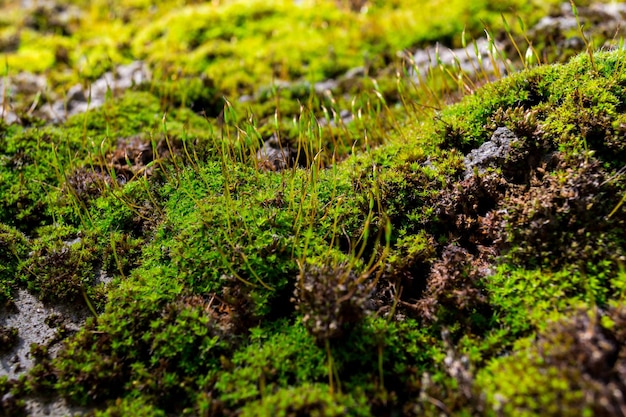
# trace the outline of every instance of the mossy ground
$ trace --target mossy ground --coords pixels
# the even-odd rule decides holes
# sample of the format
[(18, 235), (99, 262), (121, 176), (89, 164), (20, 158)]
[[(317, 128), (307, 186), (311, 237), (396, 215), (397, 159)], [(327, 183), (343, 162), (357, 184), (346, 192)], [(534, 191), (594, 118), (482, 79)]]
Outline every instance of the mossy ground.
[[(0, 377), (0, 414), (24, 413), (24, 400), (37, 395), (60, 396), (99, 415), (581, 415), (617, 415), (625, 408), (624, 263), (626, 185), (623, 172), (626, 99), (626, 57), (624, 51), (585, 52), (565, 63), (534, 67), (512, 58), (505, 63), (527, 68), (479, 88), (445, 68), (418, 86), (396, 53), (437, 39), (458, 47), (461, 30), (478, 37), (487, 22), (492, 34), (509, 27), (499, 13), (514, 11), (531, 23), (541, 17), (526, 2), (449, 4), (443, 10), (427, 2), (315, 2), (238, 2), (152, 6), (142, 1), (111, 3), (73, 1), (58, 10), (47, 4), (29, 12), (4, 4), (0, 38), (9, 77), (23, 70), (47, 72), (51, 94), (62, 94), (74, 81), (89, 82), (118, 64), (141, 57), (153, 68), (153, 81), (107, 97), (104, 105), (52, 126), (27, 111), (46, 101), (45, 95), (12, 97), (22, 125), (0, 124), (0, 302), (10, 308), (18, 288), (26, 288), (45, 302), (86, 304), (94, 315), (79, 332), (67, 336), (62, 350), (51, 358), (45, 345), (32, 347), (37, 365), (17, 381)], [(505, 131), (514, 138), (504, 155), (483, 166), (468, 167), (466, 155)], [(283, 170), (268, 165), (259, 151), (271, 137), (292, 155)], [(1, 351), (15, 343), (15, 329), (1, 327)], [(454, 105), (442, 106), (459, 88), (474, 91)], [(317, 82), (334, 80), (333, 88), (316, 89)], [(423, 9), (435, 9), (434, 18), (424, 21)], [(360, 77), (345, 75), (358, 66)]]

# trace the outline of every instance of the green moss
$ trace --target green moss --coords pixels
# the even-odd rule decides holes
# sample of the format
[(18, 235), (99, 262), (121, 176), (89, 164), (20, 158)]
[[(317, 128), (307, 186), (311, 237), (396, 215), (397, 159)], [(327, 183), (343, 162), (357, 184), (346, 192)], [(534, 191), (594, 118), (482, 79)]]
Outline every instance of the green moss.
[(0, 140), (2, 144), (2, 159), (0, 165), (2, 208), (0, 212), (0, 218), (5, 224), (19, 227), (21, 231), (28, 232), (43, 224), (47, 224), (51, 221), (50, 214), (47, 210), (48, 197), (52, 187), (58, 186), (58, 178), (55, 169), (59, 164), (53, 150), (53, 142), (63, 143), (58, 136), (59, 132), (52, 129), (38, 131), (20, 131), (8, 136), (3, 136)]
[(544, 66), (527, 73), (523, 76), (515, 75), (485, 86), (474, 94), (465, 98), (458, 104), (450, 106), (443, 111), (436, 124), (443, 146), (456, 148), (465, 153), (476, 147), (489, 138), (490, 132), (484, 128), (488, 123), (492, 115), (499, 109), (533, 106), (549, 97), (549, 93), (537, 92), (541, 88), (544, 77), (548, 78), (553, 74), (558, 73), (557, 67)]
[(21, 233), (12, 227), (0, 223), (0, 303), (4, 302), (11, 299), (13, 292), (16, 288), (17, 284), (18, 271), (28, 255), (30, 244), (29, 240)]
[(149, 417), (162, 417), (167, 416), (165, 412), (150, 404), (145, 402), (144, 398), (140, 397), (138, 398), (131, 398), (117, 399), (114, 404), (109, 406), (104, 410), (96, 410), (94, 414), (97, 417), (121, 417), (131, 415), (139, 415)]
[(432, 329), (427, 327), (412, 319), (401, 321), (388, 321), (379, 317), (369, 316), (352, 331), (343, 343), (331, 344), (332, 357), (337, 369), (339, 383), (352, 389), (367, 388), (373, 396), (384, 394), (384, 389), (396, 396), (403, 402), (420, 386), (418, 380), (423, 372), (432, 370), (441, 353), (440, 340), (431, 333)]
[[(480, 2), (470, 5), (458, 2), (443, 6), (427, 3), (417, 5), (410, 1), (372, 2), (366, 12), (360, 14), (345, 8), (339, 8), (331, 1), (309, 2), (298, 5), (284, 1), (209, 5), (187, 5), (182, 8), (174, 2), (165, 2), (156, 10), (141, 2), (116, 1), (112, 2), (95, 1), (89, 4), (73, 2), (62, 10), (73, 18), (68, 19), (58, 18), (59, 11), (45, 5), (32, 10), (3, 6), (3, 15), (8, 23), (25, 22), (25, 30), (10, 32), (9, 38), (17, 37), (19, 48), (8, 55), (11, 73), (26, 70), (44, 71), (57, 67), (73, 69), (75, 73), (70, 76), (72, 82), (87, 78), (93, 80), (115, 65), (144, 56), (172, 74), (181, 68), (184, 73), (196, 75), (204, 71), (227, 88), (267, 84), (272, 75), (282, 78), (333, 76), (339, 71), (373, 61), (381, 55), (389, 57), (396, 51), (425, 42), (444, 39), (448, 44), (456, 42), (460, 32), (465, 28), (473, 36), (481, 35), (484, 21), (494, 30), (501, 27), (500, 12), (521, 14), (530, 25), (548, 11), (551, 2)], [(67, 75), (53, 74), (53, 78), (64, 79)], [(246, 72), (237, 64), (243, 61)]]
[[(477, 380), (487, 394), (487, 400), (491, 407), (502, 415), (521, 415), (525, 416), (546, 415), (570, 416), (612, 414), (622, 402), (617, 393), (609, 388), (619, 376), (622, 359), (617, 359), (624, 348), (624, 339), (620, 331), (602, 326), (599, 311), (593, 310), (588, 312), (578, 311), (568, 318), (553, 324), (541, 334), (539, 340), (527, 349), (522, 349), (509, 356), (495, 360), (480, 373)], [(610, 309), (607, 315), (610, 321), (623, 322), (623, 308)]]
[(546, 322), (556, 318), (582, 302), (594, 303), (606, 298), (607, 283), (595, 282), (598, 277), (586, 275), (576, 271), (566, 269), (556, 272), (544, 270), (524, 270), (515, 268), (511, 266), (502, 266), (498, 272), (486, 279), (490, 302), (497, 310), (498, 322), (512, 332), (515, 337), (534, 332), (544, 327)]
[[(329, 1), (294, 3), (290, 1), (151, 5), (146, 2), (73, 2), (86, 12), (74, 21), (61, 25), (42, 9), (26, 27), (7, 73), (28, 67), (21, 59), (35, 50), (41, 72), (55, 65), (72, 70), (51, 75), (51, 83), (91, 80), (122, 62), (142, 57), (152, 65), (154, 81), (120, 95), (109, 93), (104, 104), (59, 126), (0, 127), (0, 294), (8, 300), (19, 282), (47, 301), (93, 302), (101, 314), (70, 338), (55, 360), (42, 357), (29, 376), (28, 390), (59, 394), (102, 415), (144, 414), (285, 415), (474, 414), (533, 414), (583, 411), (602, 412), (587, 398), (603, 399), (622, 368), (592, 364), (595, 351), (610, 362), (623, 343), (621, 300), (625, 286), (621, 269), (624, 241), (623, 178), (624, 72), (622, 51), (579, 56), (564, 65), (539, 67), (489, 84), (455, 105), (437, 111), (424, 109), (439, 101), (427, 87), (413, 92), (394, 62), (397, 52), (436, 39), (453, 46), (464, 26), (472, 36), (483, 31), (481, 19), (497, 28), (502, 8), (535, 18), (531, 3), (462, 3), (369, 2), (367, 10), (350, 10)], [(504, 125), (519, 138), (509, 156), (481, 174), (466, 175), (464, 157)], [(288, 169), (268, 172), (257, 151), (272, 136), (296, 153)], [(565, 317), (582, 302), (609, 311), (600, 319), (580, 314), (555, 329), (545, 323)], [(316, 92), (314, 82), (331, 78), (339, 83), (332, 92)], [(99, 273), (115, 278), (107, 287), (94, 284)], [(365, 75), (352, 79), (341, 75), (359, 65)], [(582, 347), (581, 329), (592, 333), (596, 341)], [(590, 359), (581, 369), (569, 356)]]
[(144, 92), (128, 92), (118, 101), (109, 100), (101, 107), (89, 112), (71, 117), (65, 125), (70, 128), (83, 129), (83, 134), (95, 141), (100, 141), (104, 139), (125, 138), (145, 131), (160, 132), (163, 113), (158, 99), (151, 94)]
[[(170, 182), (154, 193), (168, 198), (163, 208), (163, 222), (156, 230), (153, 241), (145, 247), (142, 257), (143, 266), (131, 272), (128, 279), (112, 290), (107, 308), (94, 329), (82, 332), (55, 363), (59, 370), (58, 389), (67, 396), (82, 403), (113, 398), (125, 389), (138, 389), (153, 396), (159, 404), (166, 404), (164, 392), (182, 396), (191, 404), (194, 398), (193, 387), (211, 387), (229, 343), (223, 328), (228, 325), (233, 335), (240, 334), (261, 318), (288, 315), (292, 307), (287, 307), (297, 275), (296, 259), (333, 252), (324, 248), (324, 241), (334, 239), (333, 218), (321, 221), (322, 228), (313, 233), (307, 224), (319, 215), (330, 215), (332, 206), (316, 213), (319, 207), (325, 207), (348, 184), (321, 182), (311, 188), (305, 173), (299, 173), (287, 184), (276, 174), (259, 172), (239, 164), (226, 169), (216, 163), (206, 163), (202, 169), (188, 169), (177, 174), (172, 169)], [(115, 226), (124, 230), (124, 204), (117, 203), (111, 194), (97, 199), (91, 213), (99, 213), (101, 227), (105, 230)], [(211, 311), (215, 298), (227, 313), (218, 324), (200, 311)], [(138, 182), (130, 184), (117, 193), (117, 200), (129, 198), (143, 187)], [(290, 205), (285, 195), (290, 192), (302, 196), (301, 205)], [(140, 304), (132, 301), (147, 289), (152, 295)], [(349, 210), (335, 212), (336, 217), (359, 214)], [(79, 389), (74, 382), (78, 380), (84, 381)], [(186, 296), (176, 296), (184, 287)], [(271, 357), (280, 354), (277, 346)], [(191, 380), (183, 375), (199, 375)], [(324, 178), (333, 173), (323, 173)]]
[(303, 384), (297, 387), (283, 389), (256, 402), (252, 402), (241, 410), (241, 416), (279, 416), (302, 415), (312, 415), (328, 417), (337, 416), (367, 416), (371, 414), (365, 398), (361, 396), (356, 398), (350, 395), (332, 394), (329, 387), (324, 384)]
[[(325, 249), (325, 242), (338, 241), (336, 228), (338, 220), (362, 215), (358, 210), (351, 210), (336, 204), (334, 199), (351, 189), (345, 178), (330, 172), (323, 173), (320, 179), (309, 177), (303, 172), (298, 172), (290, 179), (238, 165), (225, 169), (217, 164), (207, 164), (202, 170), (186, 172), (180, 179), (179, 186), (164, 193), (169, 194), (166, 212), (170, 226), (179, 232), (166, 241), (171, 261), (178, 269), (182, 277), (195, 292), (219, 291), (227, 286), (239, 294), (238, 287), (247, 288), (243, 294), (233, 296), (250, 298), (256, 314), (268, 314), (271, 310), (271, 300), (289, 296), (297, 273), (297, 259), (334, 253), (332, 248)], [(312, 222), (316, 222), (318, 229), (314, 231), (310, 229)]]
[(54, 39), (48, 38), (42, 38), (30, 31), (26, 31), (19, 36), (24, 42), (17, 51), (7, 56), (7, 62), (10, 68), (18, 68), (24, 71), (40, 73), (53, 66), (55, 62), (54, 52), (56, 43)]
[(151, 403), (164, 408), (167, 404), (181, 406), (189, 400), (189, 394), (198, 388), (204, 375), (215, 371), (226, 344), (224, 335), (220, 335), (217, 323), (202, 313), (207, 301), (200, 298), (178, 296), (181, 288), (167, 270), (144, 271), (131, 281), (127, 281), (112, 294), (105, 313), (99, 317), (97, 325), (92, 321), (70, 342), (53, 364), (57, 378), (55, 389), (73, 401), (84, 404), (114, 399), (126, 392), (140, 392)]
[(80, 237), (72, 228), (50, 227), (40, 229), (44, 236), (33, 241), (33, 249), (22, 271), (22, 279), (28, 283), (28, 288), (47, 301), (60, 301), (75, 302), (83, 298), (84, 291), (96, 282), (96, 269), (100, 262), (98, 254), (98, 247), (88, 236)]
[[(473, 95), (443, 111), (437, 123), (444, 145), (458, 148), (465, 151), (476, 147), (489, 138), (490, 129), (484, 129), (498, 109), (505, 110), (520, 107), (526, 109), (537, 108), (537, 122), (542, 129), (545, 139), (551, 140), (564, 151), (568, 153), (578, 153), (595, 147), (588, 142), (590, 138), (595, 140), (600, 151), (605, 145), (597, 133), (599, 129), (610, 129), (608, 123), (620, 112), (618, 105), (623, 100), (624, 92), (622, 87), (623, 71), (620, 62), (621, 53), (596, 53), (593, 66), (588, 55), (583, 54), (564, 65), (542, 66), (525, 73), (513, 75), (483, 88)], [(610, 139), (613, 134), (608, 130), (606, 138)]]
[(236, 351), (229, 362), (227, 369), (220, 376), (215, 386), (220, 393), (219, 398), (230, 408), (235, 406), (239, 407), (273, 393), (281, 389), (324, 380), (327, 374), (325, 351), (316, 345), (314, 340), (300, 322), (291, 325), (283, 321), (279, 321), (269, 329), (261, 327), (250, 329), (250, 336), (245, 346)]
[[(174, 65), (187, 73), (205, 72), (211, 79), (216, 80), (221, 90), (232, 92), (255, 85), (269, 84), (273, 76), (284, 79), (296, 79), (304, 75), (311, 75), (317, 80), (328, 73), (331, 64), (334, 71), (350, 68), (350, 62), (344, 62), (343, 54), (356, 54), (346, 51), (345, 43), (351, 38), (343, 34), (351, 30), (353, 15), (342, 13), (329, 3), (324, 3), (315, 8), (306, 6), (297, 8), (277, 1), (274, 5), (258, 2), (244, 5), (234, 3), (219, 8), (212, 5), (190, 6), (167, 15), (147, 26), (138, 34), (133, 43), (134, 50), (141, 54), (145, 54), (165, 65)], [(333, 34), (342, 54), (330, 64), (316, 58), (328, 52), (328, 46), (324, 41)], [(178, 49), (179, 58), (172, 62), (171, 49), (175, 44)], [(262, 35), (272, 38), (272, 42), (262, 41)], [(260, 57), (270, 57), (264, 61)]]

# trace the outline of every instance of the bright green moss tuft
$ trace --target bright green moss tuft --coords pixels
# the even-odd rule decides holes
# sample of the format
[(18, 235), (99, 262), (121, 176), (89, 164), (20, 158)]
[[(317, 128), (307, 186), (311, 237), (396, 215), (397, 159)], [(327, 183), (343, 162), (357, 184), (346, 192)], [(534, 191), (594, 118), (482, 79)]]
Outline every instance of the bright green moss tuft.
[(503, 266), (497, 273), (485, 279), (490, 301), (497, 311), (498, 323), (510, 330), (515, 337), (534, 332), (544, 327), (547, 321), (561, 315), (582, 302), (593, 303), (606, 298), (607, 282), (596, 282), (597, 277), (583, 274), (574, 270), (565, 269), (561, 271), (554, 272), (546, 270), (524, 270), (509, 266)]
[(98, 410), (93, 414), (97, 417), (119, 417), (131, 415), (150, 417), (165, 417), (166, 413), (153, 405), (146, 402), (144, 398), (140, 397), (136, 398), (121, 398), (114, 401), (114, 403), (103, 410)]
[(297, 387), (283, 389), (258, 401), (249, 404), (241, 410), (243, 416), (248, 417), (306, 415), (313, 415), (322, 417), (349, 416), (371, 416), (367, 401), (362, 395), (357, 397), (338, 393), (333, 394), (328, 386), (324, 384), (304, 384)]
[(237, 408), (253, 401), (258, 400), (279, 390), (294, 386), (320, 381), (324, 381), (327, 375), (326, 356), (323, 348), (316, 346), (314, 339), (299, 321), (291, 325), (283, 320), (275, 324), (275, 328), (258, 327), (251, 329), (250, 337), (245, 346), (235, 352), (227, 367), (217, 381), (215, 386), (219, 393), (220, 400), (224, 402), (228, 408)]
[(622, 386), (624, 339), (623, 332), (614, 327), (604, 327), (603, 322), (624, 323), (624, 310), (621, 306), (602, 313), (594, 309), (587, 311), (579, 310), (569, 317), (552, 324), (542, 332), (537, 342), (528, 348), (495, 360), (478, 375), (477, 381), (487, 395), (487, 402), (496, 412), (506, 416), (549, 416), (612, 415), (623, 406)]
[(0, 223), (0, 303), (10, 299), (18, 283), (16, 279), (18, 276), (18, 271), (22, 262), (24, 262), (28, 254), (30, 247), (30, 242), (23, 234), (11, 227)]

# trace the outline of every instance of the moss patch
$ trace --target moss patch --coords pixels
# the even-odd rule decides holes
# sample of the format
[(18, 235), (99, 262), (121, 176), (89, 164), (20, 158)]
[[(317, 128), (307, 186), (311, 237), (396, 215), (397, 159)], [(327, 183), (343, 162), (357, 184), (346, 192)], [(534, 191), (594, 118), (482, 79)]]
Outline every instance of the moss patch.
[[(413, 5), (403, 3), (235, 2), (224, 4), (166, 4), (152, 10), (142, 2), (112, 4), (103, 20), (102, 9), (77, 2), (63, 11), (78, 14), (61, 22), (44, 8), (32, 14), (10, 63), (17, 68), (29, 46), (42, 53), (42, 67), (76, 68), (78, 57), (59, 49), (45, 52), (28, 36), (52, 43), (68, 38), (89, 65), (81, 75), (65, 74), (66, 80), (91, 79), (121, 62), (142, 56), (153, 67), (153, 81), (120, 94), (110, 92), (102, 106), (54, 126), (30, 118), (28, 127), (0, 125), (0, 301), (7, 302), (22, 285), (48, 303), (86, 303), (95, 315), (55, 353), (34, 345), (37, 366), (18, 381), (0, 380), (3, 412), (20, 411), (27, 395), (46, 394), (92, 408), (95, 415), (468, 415), (564, 413), (614, 414), (621, 408), (624, 274), (624, 112), (626, 71), (623, 50), (581, 54), (567, 63), (531, 68), (488, 84), (453, 105), (436, 110), (454, 75), (451, 71), (415, 89), (408, 69), (393, 59), (396, 51), (436, 38), (453, 45), (458, 22), (468, 21), (468, 34), (478, 31), (477, 15), (497, 22), (499, 9), (489, 3), (469, 6), (454, 3), (426, 25)], [(289, 154), (282, 165), (269, 161), (268, 148)], [(5, 344), (15, 344), (14, 330), (1, 329)], [(98, 48), (87, 48), (99, 29), (103, 35)], [(408, 23), (424, 23), (416, 32)]]

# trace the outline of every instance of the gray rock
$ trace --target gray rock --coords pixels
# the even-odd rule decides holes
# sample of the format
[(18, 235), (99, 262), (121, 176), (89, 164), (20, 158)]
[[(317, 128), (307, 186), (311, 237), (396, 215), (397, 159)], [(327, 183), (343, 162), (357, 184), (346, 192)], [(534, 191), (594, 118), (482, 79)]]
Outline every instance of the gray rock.
[(558, 30), (564, 31), (567, 30), (574, 30), (578, 28), (576, 20), (574, 16), (546, 16), (541, 19), (533, 28), (534, 33), (538, 32)]
[(8, 107), (5, 107), (3, 103), (0, 103), (0, 117), (9, 125), (19, 122), (19, 119), (15, 112), (11, 111)]
[(47, 88), (47, 83), (46, 78), (42, 75), (37, 75), (30, 73), (22, 72), (10, 78), (10, 84), (15, 90), (20, 92), (21, 94), (30, 95), (36, 94), (43, 91)]
[(342, 78), (345, 79), (350, 79), (361, 78), (365, 76), (366, 72), (365, 68), (361, 66), (360, 67), (356, 67), (349, 70), (344, 74)]
[(338, 126), (344, 126), (350, 124), (354, 119), (354, 115), (350, 111), (346, 109), (342, 109), (338, 114), (334, 110), (328, 115), (331, 117), (326, 117), (318, 119), (318, 122), (321, 127), (330, 126), (334, 127)]
[(65, 98), (57, 100), (51, 104), (44, 105), (40, 110), (44, 117), (53, 122), (58, 123), (73, 115), (83, 113), (90, 109), (96, 108), (102, 106), (105, 102), (108, 91), (118, 94), (134, 86), (148, 82), (151, 76), (146, 64), (140, 61), (136, 61), (126, 65), (118, 66), (113, 72), (107, 72), (93, 83), (86, 90), (82, 85), (78, 84), (71, 87), (68, 91)]
[(491, 43), (485, 38), (481, 38), (470, 44), (466, 48), (452, 49), (443, 47), (438, 44), (417, 51), (409, 59), (410, 69), (410, 73), (416, 82), (425, 80), (431, 70), (441, 65), (449, 67), (455, 67), (468, 75), (472, 75), (478, 72), (484, 71), (489, 74), (495, 73), (495, 69), (489, 55), (495, 55), (495, 60), (498, 66), (497, 70), (501, 73), (505, 73), (506, 69), (502, 59), (497, 58), (498, 51), (502, 50), (503, 46), (498, 43)]
[[(582, 51), (587, 47), (580, 35), (578, 22), (569, 3), (563, 3), (559, 13), (555, 15), (544, 17), (527, 32), (530, 39), (548, 36), (548, 40), (554, 44), (557, 56), (569, 57), (577, 51)], [(588, 39), (592, 39), (596, 33), (602, 38), (607, 39), (607, 34), (611, 34), (612, 38), (605, 41), (604, 45), (595, 45), (604, 48), (612, 48), (618, 44), (618, 40), (626, 35), (626, 29), (622, 23), (626, 17), (626, 4), (617, 2), (606, 3), (594, 3), (587, 7), (577, 7), (578, 18)]]
[(320, 82), (314, 84), (314, 88), (315, 92), (319, 95), (327, 93), (329, 91), (335, 90), (338, 86), (338, 82), (333, 79), (329, 79), (324, 81)]
[(46, 323), (46, 318), (52, 315), (62, 316), (63, 326), (70, 331), (78, 331), (90, 313), (86, 306), (64, 305), (47, 306), (26, 290), (20, 289), (15, 298), (16, 311), (4, 309), (0, 310), (0, 324), (7, 327), (13, 327), (18, 329), (19, 341), (12, 350), (0, 356), (0, 376), (6, 376), (10, 378), (15, 378), (31, 369), (34, 365), (34, 359), (30, 353), (30, 347), (32, 343), (43, 345), (48, 345), (52, 358), (56, 355), (61, 346), (57, 330)]
[(68, 91), (66, 96), (66, 100), (69, 102), (74, 102), (87, 101), (87, 97), (85, 95), (83, 88), (80, 84), (79, 84), (72, 86)]
[[(29, 12), (24, 22), (27, 27), (38, 29), (45, 29), (51, 32), (68, 34), (72, 33), (72, 28), (73, 24), (81, 19), (84, 13), (79, 6), (65, 4), (70, 2), (51, 0), (25, 0), (21, 2), (21, 7)], [(39, 27), (42, 21), (44, 22), (44, 28)]]
[[(146, 64), (140, 61), (136, 61), (126, 65), (118, 66), (114, 71), (106, 73), (87, 88), (79, 84), (70, 87), (63, 99), (55, 99), (48, 90), (47, 80), (44, 76), (27, 73), (22, 73), (0, 80), (0, 116), (7, 124), (20, 123), (22, 115), (17, 114), (14, 105), (18, 96), (25, 97), (27, 103), (33, 103), (28, 113), (54, 123), (61, 123), (69, 117), (103, 105), (108, 91), (118, 94), (134, 86), (150, 81), (150, 73)], [(38, 108), (39, 95), (53, 99)]]
[(621, 22), (626, 16), (626, 4), (618, 2), (612, 2), (607, 4), (601, 3), (597, 3), (591, 4), (589, 8), (591, 12), (597, 12), (604, 13), (612, 19)]
[(477, 169), (480, 174), (488, 168), (495, 168), (501, 166), (510, 154), (511, 148), (519, 139), (512, 131), (505, 127), (499, 127), (493, 134), (490, 140), (485, 142), (478, 148), (471, 151), (464, 157), (465, 173), (465, 178), (471, 177)]
[[(345, 125), (353, 121), (354, 117), (352, 113), (348, 110), (346, 109), (344, 109), (340, 111), (341, 124)], [(332, 126), (332, 121), (331, 124)]]

